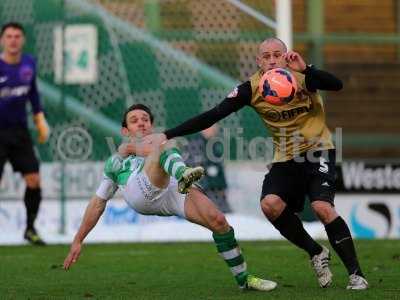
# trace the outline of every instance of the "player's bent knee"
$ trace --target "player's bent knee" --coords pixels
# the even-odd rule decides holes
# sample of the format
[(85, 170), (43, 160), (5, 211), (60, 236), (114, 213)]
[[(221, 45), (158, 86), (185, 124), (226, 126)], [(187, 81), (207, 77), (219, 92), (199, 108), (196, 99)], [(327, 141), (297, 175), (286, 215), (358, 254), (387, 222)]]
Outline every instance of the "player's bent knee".
[(261, 202), (261, 208), (264, 214), (268, 219), (272, 221), (279, 217), (283, 210), (285, 209), (286, 205), (280, 197), (276, 195), (271, 194), (264, 197)]
[(223, 213), (219, 211), (214, 211), (210, 214), (209, 219), (209, 224), (213, 232), (223, 233), (224, 232), (229, 228), (229, 225)]
[(313, 201), (311, 204), (313, 210), (322, 223), (327, 224), (328, 224), (338, 217), (338, 215), (336, 211), (331, 204), (325, 201)]
[(219, 212), (218, 213), (215, 218), (215, 223), (217, 227), (222, 228), (227, 228), (225, 227), (229, 226), (227, 221), (223, 213)]
[(39, 173), (30, 173), (32, 174), (28, 174), (24, 175), (24, 177), (26, 184), (28, 188), (35, 189), (40, 187), (40, 178)]

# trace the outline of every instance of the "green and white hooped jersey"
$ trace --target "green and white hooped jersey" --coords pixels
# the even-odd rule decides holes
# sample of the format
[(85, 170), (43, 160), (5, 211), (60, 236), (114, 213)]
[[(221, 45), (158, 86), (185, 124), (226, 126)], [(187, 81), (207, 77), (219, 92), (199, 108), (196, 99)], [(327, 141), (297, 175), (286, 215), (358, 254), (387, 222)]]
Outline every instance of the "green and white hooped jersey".
[(141, 172), (144, 166), (145, 158), (133, 155), (123, 158), (118, 155), (112, 155), (105, 163), (104, 172), (104, 176), (102, 181), (99, 187), (96, 192), (96, 195), (105, 200), (108, 200), (113, 197), (118, 188), (119, 187), (124, 188), (126, 185), (130, 176), (133, 174), (135, 175)]

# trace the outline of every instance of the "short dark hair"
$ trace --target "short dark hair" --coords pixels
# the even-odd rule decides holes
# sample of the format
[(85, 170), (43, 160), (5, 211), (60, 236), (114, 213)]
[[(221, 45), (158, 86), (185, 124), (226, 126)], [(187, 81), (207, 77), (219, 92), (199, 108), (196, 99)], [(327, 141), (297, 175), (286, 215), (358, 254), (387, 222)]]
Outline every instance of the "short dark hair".
[(18, 29), (25, 35), (25, 30), (23, 26), (19, 23), (15, 22), (9, 22), (3, 25), (2, 25), (0, 33), (0, 37), (3, 36), (4, 32), (9, 28), (13, 28)]
[(151, 124), (153, 124), (154, 118), (154, 117), (149, 107), (143, 104), (139, 104), (141, 103), (137, 104), (134, 104), (129, 107), (125, 112), (123, 116), (122, 123), (122, 127), (127, 127), (127, 122), (126, 120), (128, 113), (134, 110), (142, 110), (149, 114)]

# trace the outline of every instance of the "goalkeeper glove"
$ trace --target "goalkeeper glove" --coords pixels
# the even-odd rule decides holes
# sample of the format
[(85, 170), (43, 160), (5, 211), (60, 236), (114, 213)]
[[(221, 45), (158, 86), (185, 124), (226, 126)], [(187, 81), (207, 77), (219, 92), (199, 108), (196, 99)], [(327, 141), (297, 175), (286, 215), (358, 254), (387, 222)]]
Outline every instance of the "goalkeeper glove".
[(48, 124), (46, 120), (43, 112), (40, 112), (35, 115), (34, 116), (34, 122), (38, 131), (38, 142), (41, 144), (45, 143), (48, 139), (50, 134), (50, 129)]

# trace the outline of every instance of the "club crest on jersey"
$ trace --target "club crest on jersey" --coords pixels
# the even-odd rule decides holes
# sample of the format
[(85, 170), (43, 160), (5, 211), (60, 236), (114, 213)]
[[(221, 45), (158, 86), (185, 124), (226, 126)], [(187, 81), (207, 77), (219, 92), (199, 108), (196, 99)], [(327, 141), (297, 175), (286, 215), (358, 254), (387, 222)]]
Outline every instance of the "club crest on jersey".
[(20, 76), (21, 81), (27, 83), (31, 81), (33, 77), (33, 69), (29, 66), (22, 66), (20, 70), (19, 76)]
[(233, 98), (237, 97), (238, 93), (238, 87), (237, 87), (229, 93), (227, 97), (228, 98)]
[(301, 89), (300, 90), (296, 92), (296, 97), (302, 102), (308, 101), (308, 100), (312, 101), (310, 100), (311, 96), (311, 93), (306, 91), (307, 90)]

